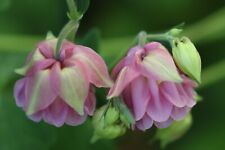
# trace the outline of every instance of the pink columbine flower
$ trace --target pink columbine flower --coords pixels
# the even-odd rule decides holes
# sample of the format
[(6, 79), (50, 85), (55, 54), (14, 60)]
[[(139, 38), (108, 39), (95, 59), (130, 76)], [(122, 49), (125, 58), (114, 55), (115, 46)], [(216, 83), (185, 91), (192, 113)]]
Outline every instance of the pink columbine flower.
[(21, 69), (17, 69), (16, 72), (24, 76), (24, 77), (16, 82), (14, 90), (14, 93), (17, 105), (22, 108), (31, 119), (38, 122), (43, 119), (45, 121), (58, 127), (63, 125), (65, 123), (69, 125), (78, 125), (84, 122), (87, 116), (88, 115), (92, 115), (95, 108), (96, 100), (93, 91), (93, 86), (100, 87), (110, 87), (112, 83), (108, 74), (106, 65), (102, 58), (98, 54), (88, 47), (77, 45), (67, 41), (63, 42), (59, 57), (57, 60), (53, 55), (56, 45), (57, 39), (42, 41), (37, 47), (29, 56), (25, 66)]
[(175, 120), (182, 120), (185, 116), (196, 103), (195, 98), (196, 94), (194, 90), (196, 83), (190, 79), (178, 70), (174, 62), (172, 57), (166, 48), (157, 42), (152, 42), (147, 44), (143, 47), (137, 46), (129, 50), (129, 52), (125, 58), (121, 60), (119, 64), (115, 67), (112, 73), (112, 77), (115, 79), (115, 83), (112, 87), (109, 92), (108, 98), (111, 99), (111, 98), (121, 96), (124, 101), (132, 113), (136, 122), (135, 125), (138, 129), (143, 130), (151, 128), (153, 124), (159, 128), (163, 128), (167, 127)]

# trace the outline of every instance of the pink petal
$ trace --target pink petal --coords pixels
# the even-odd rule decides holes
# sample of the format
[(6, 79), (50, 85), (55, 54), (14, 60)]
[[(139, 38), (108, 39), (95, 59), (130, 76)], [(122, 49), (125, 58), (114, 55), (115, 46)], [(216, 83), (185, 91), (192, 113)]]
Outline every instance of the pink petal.
[(159, 92), (159, 87), (156, 81), (152, 80), (149, 81), (149, 86), (151, 94), (151, 98), (150, 98), (147, 110), (148, 114), (154, 121), (161, 122), (168, 120), (169, 117), (171, 113), (172, 109), (172, 104), (165, 99), (163, 95)]
[(61, 60), (65, 60), (71, 58), (73, 56), (74, 52), (74, 47), (77, 46), (73, 43), (68, 41), (64, 41), (62, 45), (62, 48), (60, 49), (62, 49), (60, 53), (60, 56)]
[(166, 128), (170, 126), (173, 122), (173, 121), (170, 117), (167, 121), (161, 122), (154, 122), (154, 125), (158, 128)]
[(187, 85), (193, 88), (197, 87), (199, 85), (197, 83), (186, 76), (185, 75), (181, 75), (183, 79), (183, 84)]
[(153, 123), (153, 121), (146, 113), (143, 118), (141, 120), (137, 121), (135, 125), (136, 125), (137, 128), (143, 131), (144, 131), (152, 127)]
[(189, 85), (183, 84), (183, 86), (186, 92), (189, 97), (194, 99), (195, 95), (196, 97), (196, 91), (195, 93), (194, 88)]
[(119, 73), (125, 65), (126, 59), (125, 58), (123, 59), (114, 67), (112, 71), (112, 75), (111, 75), (114, 80), (116, 80), (116, 76), (117, 77)]
[(55, 63), (55, 60), (53, 59), (45, 59), (43, 60), (37, 61), (33, 63), (33, 64), (30, 68), (27, 73), (27, 75), (31, 75), (37, 73), (38, 71), (43, 70), (49, 67)]
[(131, 84), (129, 84), (124, 90), (122, 96), (125, 103), (133, 115), (134, 115), (134, 109), (132, 101), (134, 101), (132, 99)]
[(152, 50), (161, 49), (165, 49), (165, 47), (161, 44), (158, 42), (149, 42), (151, 43), (147, 43), (144, 47), (145, 52), (148, 53), (152, 51)]
[(115, 83), (111, 88), (108, 94), (107, 98), (110, 99), (113, 97), (115, 97), (119, 96), (126, 86), (136, 78), (139, 76), (139, 72), (138, 72), (132, 68), (130, 67), (124, 67), (120, 72)]
[(190, 110), (190, 108), (186, 107), (181, 108), (173, 107), (172, 113), (171, 114), (171, 118), (178, 121), (183, 119)]
[(84, 113), (84, 104), (88, 94), (89, 88), (89, 84), (85, 76), (79, 68), (74, 66), (75, 67), (71, 67), (63, 68), (60, 73), (60, 97), (71, 107), (81, 115), (85, 114)]
[(140, 46), (134, 46), (136, 47), (131, 47), (133, 48), (129, 49), (128, 55), (127, 53), (127, 58), (130, 59), (132, 59), (137, 52), (139, 51), (143, 51), (144, 53), (144, 49)]
[(74, 50), (75, 52), (72, 59), (80, 61), (85, 67), (86, 71), (87, 74), (91, 83), (98, 87), (110, 87), (112, 86), (112, 82), (108, 73), (108, 70), (106, 65), (103, 59), (95, 52), (91, 49), (87, 47), (78, 45), (77, 44)]
[(184, 87), (180, 84), (178, 84), (176, 85), (181, 99), (184, 99), (182, 100), (186, 102), (186, 106), (191, 107), (193, 107), (196, 103), (196, 102), (193, 97), (190, 97), (186, 91), (186, 89), (184, 89)]
[(50, 39), (52, 40), (47, 40), (42, 42), (38, 44), (38, 48), (42, 55), (46, 58), (53, 58), (53, 52), (56, 47), (57, 39)]
[(25, 92), (26, 97), (25, 108), (27, 115), (32, 115), (37, 112), (46, 108), (53, 102), (57, 95), (56, 94), (53, 90), (50, 83), (50, 71), (48, 70), (42, 70), (44, 71), (40, 71), (36, 74), (32, 76), (27, 77)]
[(160, 85), (160, 90), (163, 95), (164, 95), (165, 99), (172, 103), (174, 105), (178, 107), (184, 107), (186, 105), (186, 101), (184, 101), (181, 97), (180, 99), (179, 93), (175, 84), (176, 83), (168, 82), (162, 82)]
[(94, 93), (91, 91), (89, 91), (89, 93), (85, 103), (85, 107), (83, 108), (85, 108), (85, 112), (89, 115), (92, 116), (94, 112), (96, 104), (96, 99)]
[(51, 105), (42, 112), (44, 113), (43, 117), (46, 122), (54, 125), (57, 127), (59, 127), (63, 125), (66, 120), (68, 110), (68, 106), (67, 105), (61, 98), (57, 97)]
[(132, 48), (131, 48), (128, 53), (126, 57), (126, 65), (130, 65), (134, 67), (139, 67), (138, 64), (140, 64), (142, 61), (142, 54), (146, 54), (144, 53), (144, 49), (140, 46), (136, 46)]
[(16, 102), (17, 106), (22, 107), (24, 107), (26, 101), (25, 98), (26, 98), (25, 95), (25, 88), (26, 78), (21, 78), (23, 79), (18, 80), (15, 85), (14, 90), (14, 95)]
[(60, 87), (61, 87), (60, 83), (60, 79), (61, 67), (59, 62), (56, 62), (52, 67), (50, 73), (50, 82), (52, 89), (56, 94), (56, 95), (60, 95)]
[(132, 81), (131, 86), (132, 101), (133, 105), (134, 116), (136, 121), (141, 119), (144, 115), (145, 114), (148, 102), (148, 101), (150, 98), (148, 87), (147, 79), (143, 77), (139, 77)]
[(35, 122), (40, 122), (43, 116), (43, 112), (41, 111), (38, 112), (30, 116), (28, 116), (29, 118), (30, 119)]
[(153, 76), (156, 80), (163, 81), (181, 82), (182, 80), (182, 79), (179, 74), (176, 67), (174, 62), (173, 61), (172, 57), (167, 50), (167, 49), (162, 46), (160, 48), (149, 50), (149, 51), (144, 58), (142, 62), (143, 71), (142, 69), (143, 74), (149, 74), (151, 79), (152, 77)]
[(15, 71), (16, 73), (24, 76), (25, 74), (26, 76), (27, 71), (32, 67), (35, 62), (37, 62), (45, 60), (45, 58), (40, 52), (37, 48), (35, 51), (34, 49), (34, 51), (30, 53), (28, 57), (25, 65), (21, 68), (15, 69)]
[(82, 124), (86, 119), (87, 115), (85, 114), (82, 116), (80, 115), (71, 108), (68, 110), (67, 118), (66, 119), (66, 123), (69, 125), (74, 126)]

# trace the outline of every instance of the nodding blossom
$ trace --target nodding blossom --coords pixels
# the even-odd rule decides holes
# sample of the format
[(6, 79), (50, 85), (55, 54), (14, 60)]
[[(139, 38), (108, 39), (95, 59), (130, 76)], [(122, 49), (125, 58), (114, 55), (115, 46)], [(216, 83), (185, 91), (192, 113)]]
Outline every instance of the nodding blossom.
[(184, 74), (175, 64), (173, 58), (168, 51), (164, 46), (157, 42), (150, 42), (143, 46), (136, 46), (130, 49), (128, 53), (116, 66), (113, 70), (112, 74), (112, 78), (115, 80), (115, 84), (111, 88), (108, 95), (108, 98), (111, 99), (115, 97), (120, 97), (125, 103), (130, 110), (133, 115), (135, 120), (135, 127), (141, 130), (145, 130), (151, 128), (153, 124), (159, 128), (163, 128), (167, 127), (175, 120), (179, 120), (183, 119), (186, 115), (196, 103), (195, 99), (196, 93), (194, 89), (197, 85), (197, 83)]
[(29, 118), (37, 122), (43, 120), (58, 127), (63, 125), (64, 123), (70, 125), (78, 125), (84, 122), (88, 115), (93, 115), (95, 108), (96, 101), (94, 93), (94, 86), (99, 87), (111, 87), (112, 82), (108, 74), (107, 67), (102, 58), (94, 51), (90, 48), (81, 45), (77, 45), (68, 41), (64, 41), (61, 47), (59, 57), (55, 59), (54, 55), (57, 39), (52, 39), (41, 42), (34, 51), (31, 52), (24, 67), (15, 71), (23, 76), (23, 78), (17, 81), (15, 85), (14, 92), (16, 104), (24, 110)]

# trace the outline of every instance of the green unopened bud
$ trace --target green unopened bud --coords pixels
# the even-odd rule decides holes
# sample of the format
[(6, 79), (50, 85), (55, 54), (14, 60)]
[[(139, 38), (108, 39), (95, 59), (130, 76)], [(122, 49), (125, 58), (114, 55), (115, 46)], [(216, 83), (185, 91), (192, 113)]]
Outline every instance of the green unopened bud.
[(103, 128), (105, 123), (104, 122), (104, 115), (105, 109), (108, 107), (105, 106), (103, 106), (95, 112), (93, 116), (92, 121), (94, 128), (98, 128), (99, 127)]
[(119, 118), (119, 113), (118, 109), (117, 109), (114, 107), (110, 107), (107, 111), (105, 117), (105, 124), (107, 125), (111, 125), (115, 123)]
[(161, 143), (160, 144), (162, 148), (165, 148), (167, 145), (168, 144), (182, 137), (188, 130), (191, 126), (192, 122), (192, 118), (191, 114), (188, 114), (183, 120), (174, 122), (173, 123), (170, 127), (162, 129), (158, 129), (156, 135), (156, 137), (155, 138), (160, 140)]
[(193, 43), (186, 37), (184, 37), (180, 39), (176, 39), (173, 41), (172, 48), (173, 57), (174, 57), (176, 63), (181, 70), (186, 74), (199, 83), (201, 82), (201, 59), (199, 54)]
[(126, 132), (126, 127), (122, 124), (120, 123), (119, 116), (119, 112), (116, 108), (112, 107), (111, 107), (107, 109), (107, 106), (104, 106), (102, 107), (96, 111), (93, 117), (94, 134), (91, 140), (92, 143), (97, 141), (99, 139), (113, 139), (122, 135)]
[(122, 126), (118, 125), (110, 125), (112, 126), (108, 126), (102, 130), (101, 131), (99, 130), (97, 134), (103, 138), (109, 139), (113, 139), (119, 136), (123, 133), (124, 133), (124, 129), (126, 129)]

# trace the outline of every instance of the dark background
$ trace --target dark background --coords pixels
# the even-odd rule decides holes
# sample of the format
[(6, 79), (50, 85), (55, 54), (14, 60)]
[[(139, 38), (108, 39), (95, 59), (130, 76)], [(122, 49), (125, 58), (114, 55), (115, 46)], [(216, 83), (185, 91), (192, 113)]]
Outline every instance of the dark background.
[[(193, 125), (189, 132), (177, 141), (169, 145), (166, 149), (171, 150), (221, 150), (225, 149), (225, 61), (225, 0), (116, 0), (91, 0), (91, 4), (81, 23), (80, 29), (78, 33), (78, 37), (83, 37), (90, 29), (94, 27), (99, 29), (101, 33), (101, 41), (100, 45), (101, 53), (108, 63), (110, 58), (123, 48), (129, 46), (136, 34), (141, 30), (145, 30), (151, 32), (163, 31), (183, 22), (187, 23), (186, 24), (184, 33), (192, 39), (196, 45), (202, 57), (203, 69), (203, 82), (202, 87), (198, 90), (200, 94), (204, 99), (193, 109)], [(103, 140), (92, 145), (88, 143), (93, 132), (90, 121), (85, 124), (78, 127), (73, 127), (65, 126), (61, 128), (56, 128), (43, 123), (36, 124), (26, 118), (21, 109), (16, 107), (12, 94), (14, 82), (19, 78), (13, 71), (16, 68), (22, 66), (26, 56), (31, 49), (35, 47), (35, 43), (46, 36), (47, 31), (51, 30), (56, 36), (67, 21), (66, 13), (67, 9), (66, 2), (61, 0), (0, 0), (0, 103), (0, 150), (92, 150), (109, 149), (133, 150), (158, 149), (157, 144), (151, 145), (148, 138), (155, 129), (148, 130), (145, 134), (139, 133), (127, 134), (126, 136), (116, 140)]]

